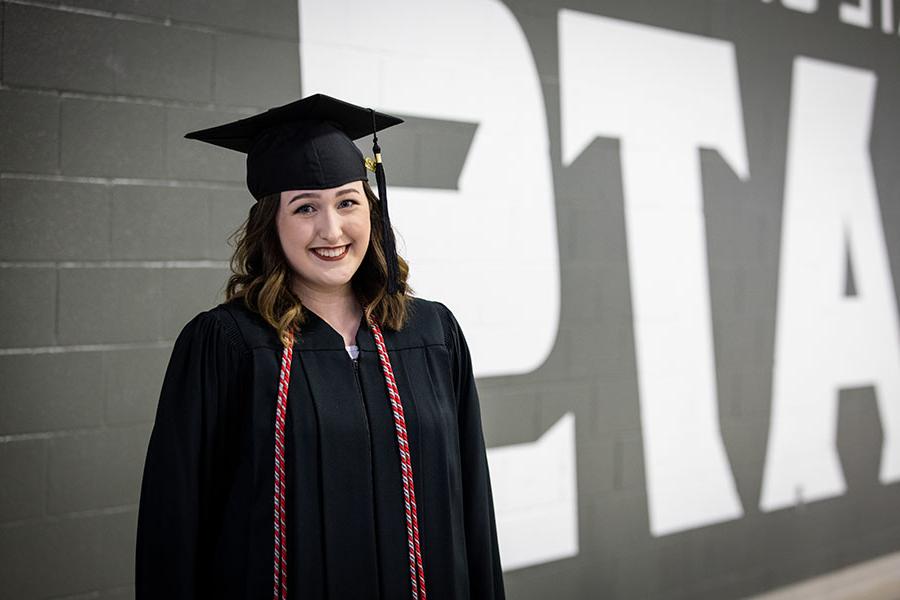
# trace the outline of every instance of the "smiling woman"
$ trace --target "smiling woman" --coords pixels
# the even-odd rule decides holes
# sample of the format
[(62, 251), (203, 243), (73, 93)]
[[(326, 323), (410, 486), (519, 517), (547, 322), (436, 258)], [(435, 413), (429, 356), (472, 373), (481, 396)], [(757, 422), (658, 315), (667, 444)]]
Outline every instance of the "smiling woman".
[[(192, 318), (176, 340), (161, 392), (144, 471), (137, 529), (136, 598), (289, 598), (315, 598), (503, 599), (504, 589), (478, 395), (466, 339), (453, 313), (442, 303), (414, 297), (407, 282), (409, 267), (395, 252), (377, 131), (401, 120), (317, 94), (253, 117), (187, 135), (248, 154), (247, 183), (256, 201), (237, 233), (225, 302)], [(368, 185), (365, 159), (352, 141), (369, 132), (373, 134), (378, 195)]]

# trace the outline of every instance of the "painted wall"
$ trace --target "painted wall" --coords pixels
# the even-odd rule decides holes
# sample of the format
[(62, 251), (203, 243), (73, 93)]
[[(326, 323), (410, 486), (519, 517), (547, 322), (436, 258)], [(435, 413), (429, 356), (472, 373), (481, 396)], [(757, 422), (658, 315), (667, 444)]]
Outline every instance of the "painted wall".
[(447, 302), (465, 328), (478, 373), (508, 598), (737, 598), (900, 549), (900, 330), (897, 283), (900, 279), (900, 30), (900, 7), (887, 0), (505, 2), (335, 1), (70, 0), (66, 2), (0, 1), (0, 478), (0, 596), (15, 598), (132, 598), (134, 528), (141, 470), (162, 376), (176, 334), (193, 315), (221, 301), (230, 250), (225, 240), (250, 208), (241, 155), (182, 139), (185, 132), (230, 120), (318, 91), (405, 116), (408, 123), (380, 135), (390, 182), (393, 219), (419, 295)]

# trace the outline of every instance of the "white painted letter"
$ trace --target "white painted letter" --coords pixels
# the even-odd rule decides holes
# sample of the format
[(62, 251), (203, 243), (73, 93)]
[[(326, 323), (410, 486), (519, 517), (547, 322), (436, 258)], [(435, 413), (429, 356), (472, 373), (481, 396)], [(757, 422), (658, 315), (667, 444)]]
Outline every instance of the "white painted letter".
[[(760, 507), (769, 511), (806, 501), (828, 498), (845, 493), (846, 486), (835, 446), (838, 390), (844, 387), (875, 385), (884, 436), (879, 477), (883, 485), (900, 480), (900, 348), (897, 337), (900, 326), (868, 146), (876, 84), (875, 74), (859, 69), (800, 56), (794, 64), (781, 243), (771, 420)], [(854, 296), (844, 296), (846, 255), (850, 256), (856, 291)]]
[(872, 9), (871, 0), (859, 0), (859, 4), (849, 4), (846, 2), (842, 2), (839, 8), (839, 15), (842, 22), (853, 25), (866, 28), (871, 28), (872, 24)]
[(578, 536), (575, 431), (575, 416), (570, 412), (565, 414), (536, 441), (490, 449), (490, 465), (498, 535), (502, 541), (504, 570), (522, 568), (578, 554)]
[(740, 517), (743, 513), (719, 429), (699, 155), (699, 147), (716, 148), (742, 179), (749, 177), (734, 49), (731, 43), (562, 9), (559, 19), (561, 109), (563, 164), (571, 164), (596, 136), (620, 138), (628, 256), (633, 310), (650, 525), (653, 535), (662, 535)]
[(782, 0), (782, 4), (787, 8), (800, 12), (809, 13), (815, 13), (818, 9), (818, 0)]
[(889, 34), (893, 33), (893, 23), (894, 19), (893, 14), (893, 0), (881, 0), (881, 27), (883, 32)]

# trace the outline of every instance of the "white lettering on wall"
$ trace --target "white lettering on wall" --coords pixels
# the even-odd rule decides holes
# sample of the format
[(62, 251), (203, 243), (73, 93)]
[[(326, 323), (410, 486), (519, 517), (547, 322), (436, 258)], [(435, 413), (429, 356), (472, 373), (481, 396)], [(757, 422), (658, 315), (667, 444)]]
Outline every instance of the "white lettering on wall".
[[(900, 480), (900, 326), (868, 146), (876, 84), (875, 74), (864, 70), (800, 56), (794, 62), (780, 258), (771, 419), (760, 505), (766, 511), (842, 494), (847, 490), (836, 449), (837, 401), (839, 388), (874, 385), (884, 434), (879, 476), (883, 485)], [(844, 296), (846, 255), (850, 256), (856, 292), (854, 296)]]
[(842, 22), (864, 28), (871, 28), (872, 24), (872, 5), (871, 0), (858, 0), (857, 3), (842, 2), (839, 8), (839, 17)]
[(574, 413), (567, 412), (536, 441), (493, 448), (489, 449), (489, 468), (491, 472), (498, 536), (503, 547), (502, 560), (504, 570), (521, 568), (577, 555), (579, 550), (578, 539), (575, 421)]
[(782, 0), (782, 4), (787, 8), (800, 12), (811, 13), (818, 11), (819, 6), (818, 0)]
[[(543, 363), (556, 337), (559, 305), (559, 277), (555, 212), (545, 113), (533, 58), (519, 24), (499, 1), (453, 3), (389, 0), (374, 11), (364, 2), (311, 0), (300, 2), (302, 84), (305, 93), (326, 92), (390, 112), (479, 124), (456, 191), (391, 187), (392, 216), (413, 266), (413, 283), (420, 295), (446, 301), (464, 324), (478, 376), (526, 373)], [(598, 135), (620, 140), (627, 243), (645, 471), (651, 534), (664, 535), (741, 517), (743, 512), (719, 429), (699, 149), (715, 148), (741, 179), (750, 179), (736, 64), (732, 43), (563, 9), (559, 14), (559, 59), (562, 163), (569, 166)], [(884, 433), (879, 479), (884, 485), (900, 479), (900, 327), (868, 148), (876, 81), (871, 72), (801, 57), (794, 64), (780, 261), (771, 420), (760, 507), (766, 511), (844, 493), (845, 484), (835, 446), (838, 391), (843, 387), (874, 385)], [(537, 440), (489, 450), (503, 565), (513, 569), (578, 553), (574, 417), (569, 413)], [(842, 20), (871, 27), (871, 2), (842, 8)], [(784, 7), (809, 13), (819, 9), (815, 0), (781, 0)], [(843, 296), (847, 255), (851, 260), (856, 294)], [(882, 22), (892, 23), (890, 3), (882, 0)]]
[[(881, 0), (881, 28), (883, 32), (889, 34), (893, 32), (893, 24), (894, 20), (893, 11), (893, 0)], [(898, 33), (900, 33), (900, 29), (898, 29)]]
[(563, 9), (559, 14), (561, 120), (563, 165), (571, 164), (597, 135), (620, 139), (626, 230), (650, 524), (653, 535), (667, 534), (740, 517), (743, 513), (719, 428), (699, 152), (700, 147), (716, 148), (742, 179), (749, 177), (734, 49), (731, 43)]
[[(855, 2), (843, 1), (839, 6), (838, 14), (841, 22), (854, 26), (871, 29), (873, 25), (873, 15), (874, 9), (872, 0), (856, 0)], [(895, 34), (893, 0), (880, 0), (880, 13), (881, 31), (886, 34)], [(819, 0), (781, 0), (781, 5), (793, 11), (809, 14), (816, 13), (819, 9)], [(775, 0), (762, 0), (763, 3), (772, 4)], [(896, 31), (900, 35), (900, 26)]]

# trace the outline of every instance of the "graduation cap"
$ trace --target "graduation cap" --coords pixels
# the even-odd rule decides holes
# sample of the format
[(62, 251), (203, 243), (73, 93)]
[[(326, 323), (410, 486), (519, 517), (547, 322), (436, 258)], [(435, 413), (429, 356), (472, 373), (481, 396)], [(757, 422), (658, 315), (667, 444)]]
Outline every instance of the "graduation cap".
[[(388, 212), (385, 174), (376, 132), (403, 122), (400, 118), (355, 105), (324, 94), (315, 94), (271, 109), (257, 115), (205, 129), (189, 132), (183, 137), (198, 140), (247, 154), (247, 187), (256, 201), (269, 194), (287, 190), (332, 188), (354, 181), (367, 179), (367, 168), (375, 171), (382, 216), (381, 226), (388, 271), (388, 294), (399, 291), (396, 249)], [(352, 140), (373, 134), (374, 161), (364, 157)]]

